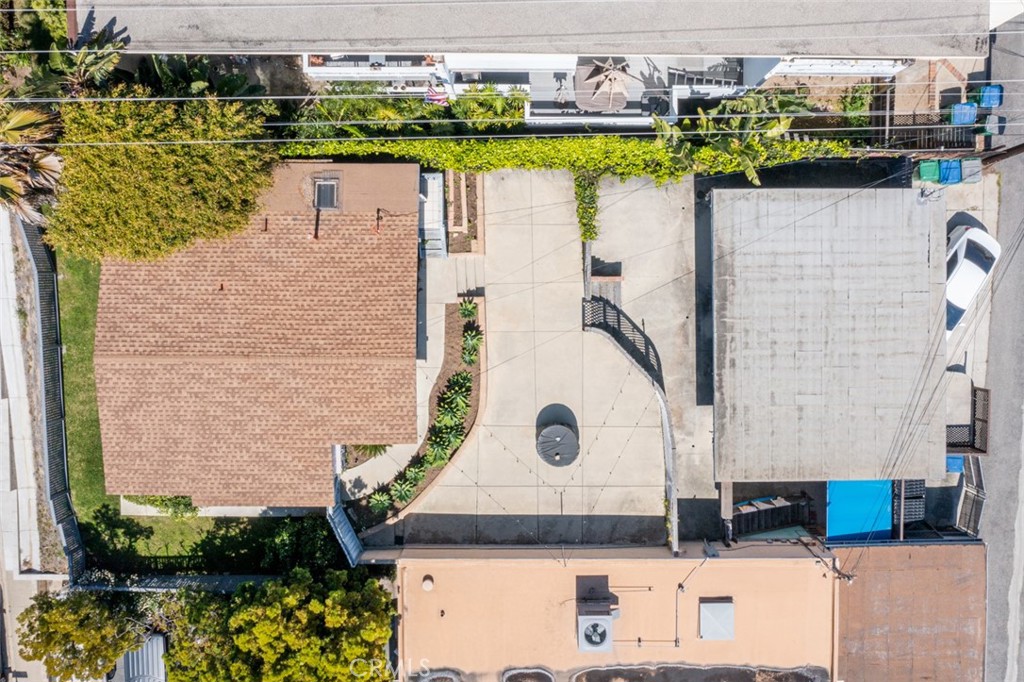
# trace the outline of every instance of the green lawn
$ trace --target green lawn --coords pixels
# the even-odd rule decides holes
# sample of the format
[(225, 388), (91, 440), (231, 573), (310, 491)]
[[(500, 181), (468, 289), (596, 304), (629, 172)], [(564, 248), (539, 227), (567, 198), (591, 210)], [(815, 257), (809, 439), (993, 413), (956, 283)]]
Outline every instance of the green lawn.
[(65, 350), (63, 370), (66, 412), (69, 476), (73, 502), (81, 520), (90, 520), (94, 511), (104, 503), (119, 504), (116, 497), (105, 495), (99, 422), (93, 366), (94, 337), (99, 283), (99, 265), (90, 261), (75, 259), (60, 253), (58, 259), (60, 309), (62, 340)]
[(97, 264), (58, 253), (60, 314), (64, 357), (64, 381), (69, 475), (72, 497), (91, 564), (120, 573), (191, 572), (283, 573), (299, 565), (315, 570), (342, 566), (341, 554), (324, 517), (235, 519), (202, 517), (121, 517), (118, 496), (106, 495), (93, 361), (94, 343), (100, 269)]
[[(64, 363), (64, 381), (69, 477), (73, 502), (79, 520), (87, 524), (93, 522), (97, 510), (106, 503), (118, 509), (119, 497), (106, 494), (105, 489), (100, 431), (93, 364), (94, 343), (100, 267), (96, 263), (58, 253), (60, 311), (62, 339), (65, 348)], [(213, 520), (208, 518), (175, 519), (158, 517), (134, 519), (153, 531), (151, 536), (137, 541), (138, 550), (146, 555), (161, 556), (184, 554), (213, 527)]]

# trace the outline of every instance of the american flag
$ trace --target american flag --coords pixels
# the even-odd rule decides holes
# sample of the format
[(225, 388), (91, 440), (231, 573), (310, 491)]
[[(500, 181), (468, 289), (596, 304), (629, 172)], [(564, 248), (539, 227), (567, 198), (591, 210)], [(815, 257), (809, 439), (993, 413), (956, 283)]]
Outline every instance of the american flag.
[(425, 102), (444, 106), (448, 106), (448, 95), (446, 92), (437, 90), (431, 85), (427, 90), (424, 100)]

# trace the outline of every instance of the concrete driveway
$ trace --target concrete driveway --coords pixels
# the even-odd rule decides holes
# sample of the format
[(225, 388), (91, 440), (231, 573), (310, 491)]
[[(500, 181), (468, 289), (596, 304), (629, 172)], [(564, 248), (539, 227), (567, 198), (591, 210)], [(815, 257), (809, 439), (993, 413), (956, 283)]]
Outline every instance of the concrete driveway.
[[(405, 543), (660, 544), (665, 541), (664, 508), (665, 476), (660, 413), (655, 393), (649, 382), (606, 337), (582, 330), (583, 269), (571, 175), (564, 173), (501, 172), (487, 176), (484, 187), (487, 208), (485, 246), (485, 366), (487, 389), (477, 428), (401, 528)], [(538, 415), (547, 408), (565, 414), (558, 420), (575, 420), (580, 436), (580, 455), (568, 465), (554, 466), (540, 459), (536, 450)]]
[(679, 505), (680, 537), (686, 540), (713, 536), (720, 530), (718, 494), (714, 483), (712, 441), (713, 407), (698, 405), (696, 399), (695, 299), (694, 192), (692, 177), (687, 177), (678, 183), (657, 186), (650, 179), (605, 180), (601, 188), (599, 219), (602, 231), (592, 247), (593, 257), (621, 266), (623, 311), (644, 327), (660, 354), (664, 368), (665, 390), (670, 410), (675, 450), (674, 483)]

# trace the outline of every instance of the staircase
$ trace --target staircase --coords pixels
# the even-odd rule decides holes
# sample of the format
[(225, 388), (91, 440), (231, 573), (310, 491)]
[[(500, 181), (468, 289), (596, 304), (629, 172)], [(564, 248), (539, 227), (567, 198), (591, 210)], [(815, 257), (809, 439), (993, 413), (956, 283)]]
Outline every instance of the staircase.
[(485, 281), (484, 262), (484, 254), (452, 254), (450, 257), (455, 266), (456, 290), (459, 295), (480, 296), (484, 294)]
[(797, 525), (807, 525), (809, 518), (809, 502), (807, 498), (801, 497), (790, 498), (776, 497), (774, 498), (761, 498), (734, 505), (733, 524), (733, 533), (738, 536)]

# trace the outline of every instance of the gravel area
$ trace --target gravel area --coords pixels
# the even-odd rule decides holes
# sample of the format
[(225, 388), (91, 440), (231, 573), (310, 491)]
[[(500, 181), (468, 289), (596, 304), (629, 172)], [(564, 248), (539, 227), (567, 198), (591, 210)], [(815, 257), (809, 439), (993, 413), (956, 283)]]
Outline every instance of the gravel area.
[(45, 476), (46, 466), (43, 453), (43, 435), (45, 431), (42, 421), (41, 360), (38, 356), (39, 331), (33, 272), (28, 253), (19, 230), (12, 226), (12, 240), (15, 247), (15, 265), (18, 302), (18, 310), (25, 353), (26, 372), (31, 415), (34, 427), (33, 436), (37, 498), (41, 568), (42, 572), (62, 574), (67, 572), (67, 564), (58, 533), (49, 508)]

